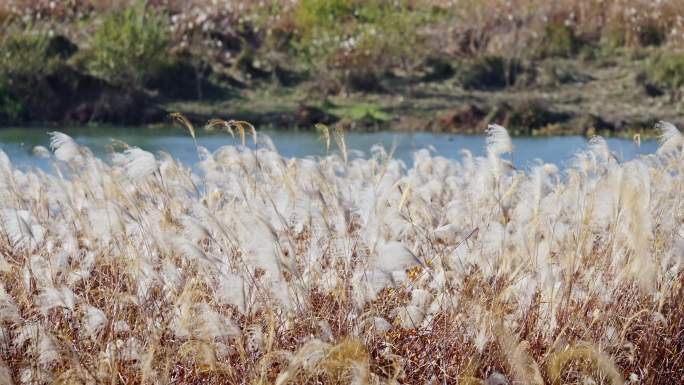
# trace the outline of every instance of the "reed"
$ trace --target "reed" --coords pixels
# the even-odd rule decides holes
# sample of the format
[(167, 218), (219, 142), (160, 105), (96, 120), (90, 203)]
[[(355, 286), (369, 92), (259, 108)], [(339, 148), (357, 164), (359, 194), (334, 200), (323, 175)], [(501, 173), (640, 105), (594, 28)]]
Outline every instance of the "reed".
[[(621, 383), (668, 384), (684, 382), (681, 333), (684, 317), (683, 175), (681, 135), (674, 126), (661, 122), (662, 148), (656, 153), (624, 163), (597, 137), (563, 169), (543, 164), (516, 170), (507, 159), (514, 150), (504, 127), (491, 126), (483, 158), (468, 153), (453, 161), (420, 149), (410, 167), (378, 148), (367, 158), (348, 153), (342, 129), (322, 130), (338, 149), (319, 158), (287, 159), (269, 146), (225, 146), (211, 152), (197, 145), (201, 160), (193, 169), (176, 161), (172, 155), (127, 146), (103, 160), (64, 133), (51, 133), (51, 150), (36, 151), (52, 161), (54, 173), (19, 168), (0, 150), (0, 382), (10, 384), (486, 384), (522, 384)], [(242, 143), (257, 130), (245, 122), (212, 120), (207, 126), (237, 132)], [(178, 116), (194, 138), (202, 134)], [(260, 132), (260, 144), (270, 140)]]

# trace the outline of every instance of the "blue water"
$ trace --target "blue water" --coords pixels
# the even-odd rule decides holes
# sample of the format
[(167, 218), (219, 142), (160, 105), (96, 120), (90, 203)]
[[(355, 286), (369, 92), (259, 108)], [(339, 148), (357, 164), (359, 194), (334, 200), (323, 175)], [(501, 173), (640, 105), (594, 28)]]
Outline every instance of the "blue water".
[[(197, 163), (197, 153), (193, 142), (186, 131), (174, 128), (96, 127), (81, 128), (67, 128), (60, 130), (75, 138), (78, 143), (87, 146), (98, 156), (108, 157), (115, 139), (152, 152), (163, 151), (170, 153), (175, 158), (188, 165)], [(485, 136), (438, 133), (409, 133), (385, 131), (369, 133), (346, 133), (347, 149), (359, 151), (367, 155), (374, 144), (383, 145), (388, 151), (395, 146), (394, 157), (403, 160), (410, 166), (415, 151), (429, 147), (437, 155), (457, 159), (461, 157), (460, 150), (467, 149), (477, 155), (484, 154)], [(517, 167), (525, 167), (538, 159), (561, 166), (578, 151), (586, 148), (587, 139), (578, 135), (558, 137), (513, 137), (515, 150), (511, 158)], [(22, 168), (36, 167), (50, 169), (48, 161), (33, 155), (31, 150), (37, 145), (49, 146), (48, 132), (55, 129), (39, 128), (0, 128), (0, 149), (6, 152), (14, 164)], [(326, 153), (325, 144), (315, 132), (262, 131), (270, 137), (280, 153), (288, 157), (322, 156)], [(608, 145), (619, 160), (629, 160), (641, 154), (654, 153), (659, 143), (654, 140), (642, 141), (641, 146), (628, 139), (608, 138)], [(240, 140), (223, 133), (207, 133), (200, 131), (197, 138), (198, 144), (212, 151), (224, 145), (240, 145)], [(250, 138), (247, 143), (250, 147), (255, 146)], [(337, 151), (333, 140), (331, 151)]]

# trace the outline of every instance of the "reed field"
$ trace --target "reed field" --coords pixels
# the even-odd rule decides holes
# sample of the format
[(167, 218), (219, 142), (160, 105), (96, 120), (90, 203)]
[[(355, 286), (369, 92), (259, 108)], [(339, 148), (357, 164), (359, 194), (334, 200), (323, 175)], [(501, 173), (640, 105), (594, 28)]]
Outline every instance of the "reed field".
[[(378, 147), (365, 157), (353, 156), (340, 130), (319, 126), (328, 157), (287, 159), (280, 155), (271, 141), (244, 122), (216, 121), (210, 125), (242, 136), (242, 145), (223, 147), (212, 153), (197, 145), (197, 166), (179, 164), (170, 153), (155, 154), (117, 142), (111, 159), (99, 159), (64, 133), (51, 132), (51, 149), (36, 147), (36, 156), (48, 157), (55, 171), (21, 170), (0, 150), (0, 384), (514, 384), (680, 384), (684, 382), (684, 271), (684, 159), (682, 134), (672, 124), (660, 122), (661, 143), (658, 153), (622, 163), (597, 136), (563, 168), (541, 163), (517, 170), (509, 160), (516, 155), (507, 132), (501, 125), (488, 127), (485, 157), (464, 152), (458, 162), (418, 150), (412, 167), (392, 158), (391, 151)], [(174, 116), (189, 127), (192, 141), (198, 132), (180, 115)]]

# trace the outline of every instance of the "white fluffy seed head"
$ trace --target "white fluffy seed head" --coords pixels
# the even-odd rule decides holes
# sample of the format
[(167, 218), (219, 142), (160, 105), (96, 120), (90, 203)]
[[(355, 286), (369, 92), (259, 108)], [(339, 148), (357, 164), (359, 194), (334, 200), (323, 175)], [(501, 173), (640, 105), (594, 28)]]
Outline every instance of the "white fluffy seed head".
[(32, 151), (33, 155), (40, 158), (50, 158), (51, 155), (49, 150), (45, 147), (40, 145), (36, 146), (32, 149)]
[(381, 247), (377, 254), (373, 256), (371, 263), (378, 269), (387, 272), (406, 269), (421, 264), (421, 261), (402, 243), (394, 241), (387, 243)]
[(46, 313), (52, 309), (57, 308), (62, 308), (73, 312), (75, 305), (76, 297), (72, 290), (67, 287), (56, 288), (54, 287), (46, 287), (40, 295), (39, 298), (40, 308), (43, 313)]
[(151, 153), (136, 147), (128, 149), (122, 153), (114, 154), (112, 158), (114, 165), (122, 168), (127, 176), (134, 180), (140, 179), (150, 175), (158, 169), (158, 165), (155, 156)]
[(588, 146), (590, 152), (596, 156), (600, 160), (605, 161), (609, 160), (612, 156), (607, 141), (603, 137), (599, 136), (594, 136), (589, 139)]
[(656, 151), (660, 154), (670, 153), (674, 151), (681, 150), (684, 143), (684, 137), (677, 127), (671, 123), (663, 121), (661, 121), (656, 124), (655, 128), (660, 131), (659, 142), (660, 140), (660, 148)]
[(45, 230), (27, 210), (3, 209), (0, 213), (0, 227), (7, 236), (14, 248), (19, 249), (25, 249), (32, 250), (44, 240)]
[(486, 131), (486, 146), (487, 152), (496, 156), (499, 156), (506, 153), (511, 153), (513, 150), (513, 146), (511, 138), (507, 131), (503, 126), (496, 124), (490, 124)]
[(73, 138), (66, 134), (55, 131), (48, 134), (51, 136), (50, 145), (54, 153), (56, 158), (62, 161), (68, 162), (72, 160), (77, 160), (81, 155), (80, 147)]
[(103, 311), (93, 306), (87, 305), (84, 312), (84, 327), (86, 331), (88, 336), (95, 337), (102, 331), (105, 326), (107, 322), (107, 317)]
[(3, 285), (0, 285), (0, 322), (8, 322), (15, 323), (20, 321), (21, 319), (18, 308), (10, 296), (5, 289)]

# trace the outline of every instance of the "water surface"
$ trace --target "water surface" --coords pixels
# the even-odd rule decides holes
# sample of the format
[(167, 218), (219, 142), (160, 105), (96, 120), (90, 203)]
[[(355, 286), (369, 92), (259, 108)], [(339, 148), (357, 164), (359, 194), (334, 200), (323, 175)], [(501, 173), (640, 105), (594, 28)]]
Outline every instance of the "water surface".
[[(197, 154), (192, 140), (186, 131), (173, 128), (158, 129), (138, 127), (85, 127), (81, 128), (65, 128), (61, 130), (75, 138), (79, 144), (88, 146), (97, 156), (108, 157), (113, 141), (119, 140), (152, 152), (165, 151), (186, 164), (194, 164), (197, 160)], [(395, 148), (394, 156), (405, 161), (408, 165), (412, 164), (413, 152), (427, 147), (437, 155), (457, 159), (461, 157), (461, 150), (466, 149), (478, 155), (484, 154), (485, 136), (421, 132), (415, 133), (383, 131), (368, 133), (346, 133), (348, 148), (367, 155), (374, 144), (383, 145), (387, 150)], [(511, 158), (515, 165), (523, 168), (538, 160), (562, 166), (578, 151), (586, 148), (586, 138), (579, 136), (557, 137), (513, 137), (515, 151)], [(0, 128), (0, 148), (7, 153), (14, 164), (21, 168), (38, 167), (49, 170), (48, 161), (34, 156), (31, 150), (38, 145), (49, 147), (49, 132), (55, 129), (41, 128)], [(288, 157), (325, 156), (325, 144), (315, 132), (273, 131), (262, 131), (270, 137), (280, 153)], [(641, 154), (654, 153), (658, 145), (654, 140), (643, 141), (639, 147), (629, 139), (608, 138), (609, 146), (619, 160), (629, 160)], [(200, 131), (197, 138), (198, 144), (212, 151), (224, 145), (238, 145), (241, 141), (223, 133), (207, 133)], [(248, 146), (255, 146), (250, 138)]]

